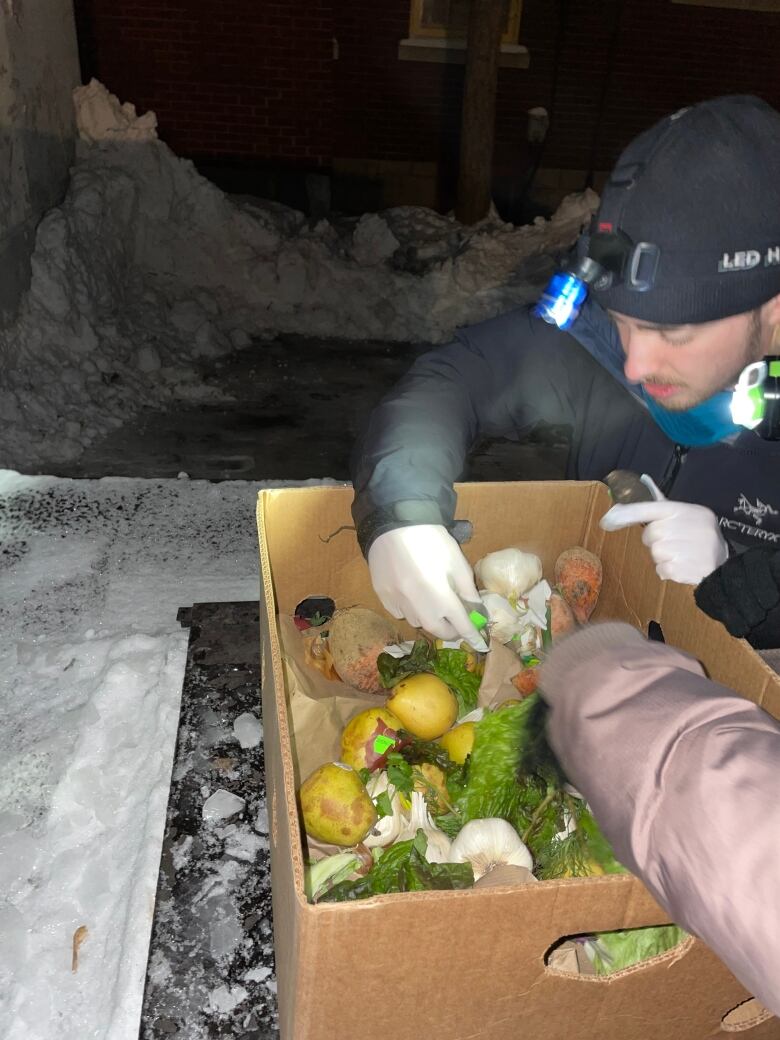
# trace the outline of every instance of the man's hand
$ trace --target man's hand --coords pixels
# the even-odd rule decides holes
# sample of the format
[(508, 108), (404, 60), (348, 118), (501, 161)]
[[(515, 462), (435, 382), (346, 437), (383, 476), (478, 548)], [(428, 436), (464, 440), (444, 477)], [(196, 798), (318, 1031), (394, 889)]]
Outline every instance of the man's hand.
[(723, 624), (732, 636), (747, 639), (757, 650), (780, 647), (780, 550), (773, 547), (754, 547), (730, 559), (702, 581), (695, 593), (696, 604), (705, 612)]
[(487, 651), (487, 644), (471, 622), (464, 603), (479, 604), (480, 598), (474, 582), (473, 572), (458, 544), (442, 525), (415, 525), (392, 530), (377, 537), (368, 552), (368, 564), (374, 589), (386, 610), (396, 618), (405, 618), (412, 625), (442, 639), (463, 639), (481, 653)]
[(711, 510), (703, 506), (669, 500), (664, 497), (650, 477), (643, 475), (641, 479), (652, 491), (656, 501), (613, 506), (601, 519), (600, 525), (604, 530), (613, 531), (639, 523), (646, 525), (642, 538), (643, 543), (649, 547), (659, 578), (685, 584), (696, 585), (728, 559), (728, 546), (720, 531), (717, 517)]

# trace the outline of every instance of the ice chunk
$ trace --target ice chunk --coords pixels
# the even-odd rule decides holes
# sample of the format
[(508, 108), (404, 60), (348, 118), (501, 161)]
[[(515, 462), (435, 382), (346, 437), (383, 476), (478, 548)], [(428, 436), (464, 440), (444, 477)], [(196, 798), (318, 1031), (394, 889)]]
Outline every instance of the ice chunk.
[(190, 835), (185, 835), (174, 844), (171, 849), (173, 867), (177, 873), (189, 865), (191, 852), (193, 844), (193, 837)]
[(235, 907), (228, 905), (228, 912), (226, 916), (219, 914), (210, 922), (209, 933), (209, 946), (211, 954), (219, 962), (232, 955), (243, 937), (243, 929), (235, 915)]
[(253, 714), (249, 712), (245, 712), (236, 718), (233, 727), (234, 734), (243, 749), (254, 748), (260, 743), (263, 735), (263, 729), (260, 720)]
[(259, 807), (255, 824), (255, 829), (262, 834), (269, 834), (269, 821), (267, 805), (264, 801)]
[(207, 798), (203, 806), (202, 814), (204, 820), (216, 820), (229, 818), (244, 809), (245, 800), (230, 792), (220, 788)]
[(256, 982), (262, 981), (268, 978), (271, 974), (271, 968), (263, 966), (258, 966), (247, 971), (244, 977), (245, 981)]
[(267, 844), (261, 837), (249, 830), (242, 830), (236, 829), (225, 839), (225, 854), (241, 861), (252, 862), (256, 859), (260, 850)]
[(239, 985), (232, 987), (222, 985), (215, 988), (209, 995), (209, 1004), (213, 1010), (227, 1014), (234, 1010), (234, 1008), (247, 998), (248, 992), (243, 986)]

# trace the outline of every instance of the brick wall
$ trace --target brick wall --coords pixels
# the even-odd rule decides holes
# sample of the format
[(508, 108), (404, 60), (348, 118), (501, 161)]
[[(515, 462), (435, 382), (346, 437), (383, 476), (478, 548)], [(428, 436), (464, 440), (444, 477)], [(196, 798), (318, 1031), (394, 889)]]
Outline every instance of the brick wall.
[[(452, 169), (456, 155), (463, 71), (459, 66), (398, 61), (398, 41), (408, 34), (408, 0), (384, 0), (369, 5), (363, 0), (220, 0), (219, 5), (197, 0), (75, 0), (85, 75), (96, 75), (120, 98), (157, 111), (163, 138), (180, 154), (291, 163), (309, 167), (328, 166), (335, 157), (438, 164), (445, 171)], [(544, 166), (606, 169), (633, 134), (666, 112), (703, 97), (729, 92), (756, 92), (780, 108), (780, 85), (776, 53), (780, 15), (679, 5), (662, 0), (524, 0), (520, 41), (530, 49), (530, 68), (500, 70), (496, 130), (496, 167), (517, 169), (528, 161), (525, 139), (526, 109), (539, 104), (553, 110), (553, 126), (544, 153)], [(610, 41), (622, 10), (608, 93), (600, 121), (600, 98), (609, 69)], [(555, 75), (556, 41), (561, 10), (566, 11), (566, 26)], [(338, 40), (339, 60), (332, 56), (332, 39)]]
[[(625, 143), (636, 133), (666, 113), (691, 102), (724, 93), (756, 93), (780, 108), (780, 77), (777, 70), (777, 42), (780, 37), (780, 14), (677, 5), (664, 0), (625, 0), (609, 93), (604, 111), (594, 166), (608, 169)], [(620, 4), (617, 0), (583, 3), (569, 2), (568, 25), (559, 68), (555, 126), (549, 141), (545, 160), (562, 167), (586, 165), (596, 128), (596, 117), (611, 33)], [(553, 64), (547, 47), (550, 36), (547, 11), (557, 6), (527, 2), (523, 28), (523, 41), (530, 47), (535, 89), (548, 96)]]
[(219, 0), (218, 4), (192, 0), (75, 0), (84, 78), (94, 75), (123, 101), (131, 100), (141, 112), (149, 107), (157, 112), (161, 135), (179, 154), (287, 161), (314, 167), (330, 164), (333, 106), (332, 86), (332, 0), (308, 0), (304, 3), (257, 0)]

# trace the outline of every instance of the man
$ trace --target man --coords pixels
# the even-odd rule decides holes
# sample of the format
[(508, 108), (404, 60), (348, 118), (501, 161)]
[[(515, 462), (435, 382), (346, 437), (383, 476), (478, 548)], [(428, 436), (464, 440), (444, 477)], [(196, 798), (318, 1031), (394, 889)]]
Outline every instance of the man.
[(591, 231), (578, 243), (579, 271), (591, 270), (590, 295), (567, 333), (522, 309), (459, 331), (453, 344), (422, 356), (373, 412), (353, 461), (354, 519), (375, 589), (386, 610), (441, 638), (463, 638), (481, 650), (485, 646), (469, 617), (469, 605), (479, 600), (472, 573), (456, 539), (454, 482), (462, 475), (469, 450), (482, 437), (520, 437), (542, 421), (571, 427), (571, 448), (565, 473), (568, 479), (603, 479), (612, 469), (629, 469), (652, 478), (665, 499), (612, 507), (602, 523), (609, 531), (633, 522), (646, 524), (643, 536), (662, 578), (696, 584), (750, 546), (780, 547), (780, 438), (778, 408), (751, 430), (734, 423), (730, 406), (735, 386), (742, 387), (767, 356), (780, 323), (780, 114), (755, 97), (714, 98), (668, 117), (629, 144), (607, 183)]

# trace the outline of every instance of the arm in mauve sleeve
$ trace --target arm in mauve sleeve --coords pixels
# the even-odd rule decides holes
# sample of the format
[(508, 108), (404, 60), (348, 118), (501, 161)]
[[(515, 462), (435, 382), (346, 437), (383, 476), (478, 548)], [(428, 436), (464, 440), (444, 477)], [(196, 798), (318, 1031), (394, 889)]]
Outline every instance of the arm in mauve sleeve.
[(529, 310), (518, 310), (460, 331), (455, 342), (420, 356), (403, 379), (387, 394), (376, 408), (354, 450), (351, 469), (355, 493), (353, 511), (358, 539), (365, 555), (374, 539), (389, 529), (416, 524), (442, 524), (449, 529), (454, 521), (455, 499), (453, 483), (462, 477), (468, 452), (477, 441), (490, 436), (517, 439), (540, 421), (577, 427), (587, 404), (588, 390), (600, 368), (570, 336), (530, 315)]
[(674, 921), (702, 939), (765, 1006), (780, 1015), (780, 797), (780, 724), (761, 708), (707, 678), (696, 660), (670, 646), (648, 641), (633, 627), (620, 623), (592, 624), (562, 641), (543, 668), (542, 689), (550, 707), (548, 737), (568, 776), (584, 796), (621, 862), (640, 878)]

